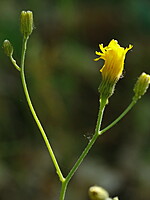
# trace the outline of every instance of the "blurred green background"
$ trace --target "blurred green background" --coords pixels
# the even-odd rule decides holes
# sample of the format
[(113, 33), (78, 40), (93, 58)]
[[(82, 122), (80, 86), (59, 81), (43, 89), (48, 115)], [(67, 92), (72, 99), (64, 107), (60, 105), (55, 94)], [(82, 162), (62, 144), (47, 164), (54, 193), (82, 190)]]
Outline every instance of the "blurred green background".
[[(74, 0), (24, 0), (0, 0), (0, 45), (6, 38), (11, 41), (14, 47), (14, 56), (20, 65), (21, 45), (22, 38), (19, 29), (19, 19), (21, 10), (33, 10), (35, 29), (29, 41), (28, 46), (26, 64), (26, 76), (30, 93), (36, 110), (49, 137), (64, 174), (66, 175), (84, 148), (92, 134), (94, 132), (98, 109), (99, 94), (97, 89), (101, 79), (99, 70), (104, 62), (92, 62), (95, 57), (95, 50), (99, 50), (98, 44), (103, 43), (105, 47), (111, 39), (117, 39), (120, 45), (126, 47), (130, 44), (134, 46), (132, 51), (128, 52), (125, 64), (124, 78), (119, 81), (114, 94), (111, 98), (106, 110), (103, 123), (103, 128), (114, 120), (129, 104), (133, 95), (132, 89), (137, 77), (144, 71), (150, 74), (150, 1), (146, 0)], [(57, 200), (60, 184), (44, 143), (29, 110), (23, 93), (19, 74), (4, 54), (1, 47), (0, 52), (1, 65), (0, 70), (0, 200), (24, 200), (28, 199), (37, 200)], [(67, 194), (66, 200), (88, 200), (87, 192), (89, 187), (94, 184), (102, 186), (108, 190), (111, 196), (118, 196), (122, 200), (150, 200), (150, 96), (148, 92), (124, 119), (100, 138), (96, 143), (70, 183)]]

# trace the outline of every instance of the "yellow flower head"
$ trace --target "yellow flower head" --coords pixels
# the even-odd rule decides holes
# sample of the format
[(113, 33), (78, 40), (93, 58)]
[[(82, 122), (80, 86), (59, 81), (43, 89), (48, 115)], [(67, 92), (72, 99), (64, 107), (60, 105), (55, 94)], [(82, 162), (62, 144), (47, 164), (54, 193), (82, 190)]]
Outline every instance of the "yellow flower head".
[(101, 44), (99, 45), (101, 52), (97, 52), (96, 50), (96, 53), (99, 57), (93, 60), (98, 61), (99, 59), (103, 59), (105, 61), (104, 65), (101, 70), (102, 76), (104, 79), (108, 79), (110, 81), (117, 81), (121, 76), (123, 71), (124, 65), (125, 56), (128, 50), (129, 50), (133, 47), (130, 44), (128, 48), (124, 48), (119, 45), (117, 41), (117, 40), (112, 39), (109, 44), (108, 46), (104, 47), (103, 48), (103, 44)]
[(132, 48), (132, 45), (128, 45), (130, 46), (126, 48), (121, 47), (118, 43), (117, 40), (112, 39), (107, 47), (103, 47), (103, 43), (99, 45), (101, 52), (97, 52), (96, 50), (96, 53), (99, 57), (93, 60), (98, 61), (99, 59), (103, 59), (105, 61), (104, 64), (104, 65), (100, 71), (102, 74), (102, 81), (100, 85), (99, 90), (101, 97), (99, 98), (108, 99), (113, 94), (116, 82), (118, 81), (122, 74), (124, 67), (124, 62), (126, 53)]

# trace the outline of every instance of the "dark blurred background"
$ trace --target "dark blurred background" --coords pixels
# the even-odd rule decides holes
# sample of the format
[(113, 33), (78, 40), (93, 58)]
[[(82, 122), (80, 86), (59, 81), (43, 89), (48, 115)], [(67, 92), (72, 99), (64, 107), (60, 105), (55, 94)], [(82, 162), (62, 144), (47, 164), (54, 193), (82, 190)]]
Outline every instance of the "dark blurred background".
[[(106, 110), (103, 123), (103, 128), (114, 120), (129, 104), (133, 95), (132, 89), (137, 78), (142, 72), (150, 73), (150, 1), (146, 0), (76, 0), (25, 0), (0, 0), (0, 45), (6, 38), (11, 41), (14, 47), (14, 56), (20, 65), (21, 46), (22, 38), (19, 28), (19, 19), (21, 10), (33, 10), (35, 29), (29, 41), (26, 62), (26, 76), (30, 93), (36, 110), (47, 133), (64, 174), (67, 174), (83, 150), (94, 131), (97, 116), (99, 99), (98, 87), (101, 79), (99, 69), (104, 65), (102, 61), (94, 62), (95, 50), (99, 50), (98, 44), (103, 43), (105, 47), (112, 39), (117, 39), (122, 47), (127, 47), (130, 43), (134, 46), (132, 51), (128, 52), (125, 64), (124, 78), (118, 81), (115, 93), (111, 98)], [(23, 92), (19, 75), (1, 48), (0, 53), (1, 64), (0, 71), (0, 200), (24, 200), (28, 199), (37, 200), (57, 200), (60, 184), (42, 138), (28, 108)], [(119, 200), (150, 200), (150, 96), (148, 92), (119, 124), (100, 137), (70, 183), (67, 194), (66, 200), (73, 199), (88, 200), (87, 190), (92, 185), (99, 185), (107, 189), (111, 196), (119, 196)]]

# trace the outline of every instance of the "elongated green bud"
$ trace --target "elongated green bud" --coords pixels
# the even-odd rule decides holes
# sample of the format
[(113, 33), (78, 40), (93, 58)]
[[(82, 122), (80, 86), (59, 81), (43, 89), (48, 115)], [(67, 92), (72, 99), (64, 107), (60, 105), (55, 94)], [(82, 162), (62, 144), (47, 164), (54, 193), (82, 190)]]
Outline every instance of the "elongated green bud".
[(22, 10), (20, 19), (21, 21), (21, 32), (25, 38), (26, 37), (27, 37), (32, 33), (33, 29), (33, 13), (30, 11), (23, 11)]
[(107, 191), (101, 187), (97, 186), (93, 186), (89, 188), (89, 193), (88, 191), (90, 199), (93, 200), (107, 200), (109, 197), (109, 195)]
[(136, 101), (142, 97), (140, 96), (143, 96), (146, 92), (149, 86), (150, 82), (150, 75), (147, 74), (143, 72), (139, 77), (135, 85), (133, 90), (135, 94), (133, 98), (135, 101)]
[(3, 46), (5, 54), (10, 57), (11, 55), (12, 57), (13, 51), (13, 47), (9, 40), (5, 40), (3, 43)]

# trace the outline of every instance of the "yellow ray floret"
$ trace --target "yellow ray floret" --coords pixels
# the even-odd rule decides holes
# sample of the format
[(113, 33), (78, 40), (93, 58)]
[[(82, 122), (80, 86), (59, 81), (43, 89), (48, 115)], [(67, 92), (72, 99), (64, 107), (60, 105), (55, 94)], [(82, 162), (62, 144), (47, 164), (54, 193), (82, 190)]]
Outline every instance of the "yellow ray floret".
[(103, 59), (105, 61), (104, 65), (100, 71), (102, 74), (103, 79), (107, 79), (110, 81), (117, 81), (120, 77), (122, 74), (124, 68), (124, 64), (125, 56), (128, 51), (129, 50), (134, 46), (130, 45), (128, 46), (130, 47), (124, 48), (119, 45), (117, 40), (112, 39), (109, 44), (108, 46), (104, 47), (103, 48), (103, 44), (101, 44), (99, 45), (101, 52), (95, 52), (99, 57), (93, 60), (98, 61), (99, 59)]

